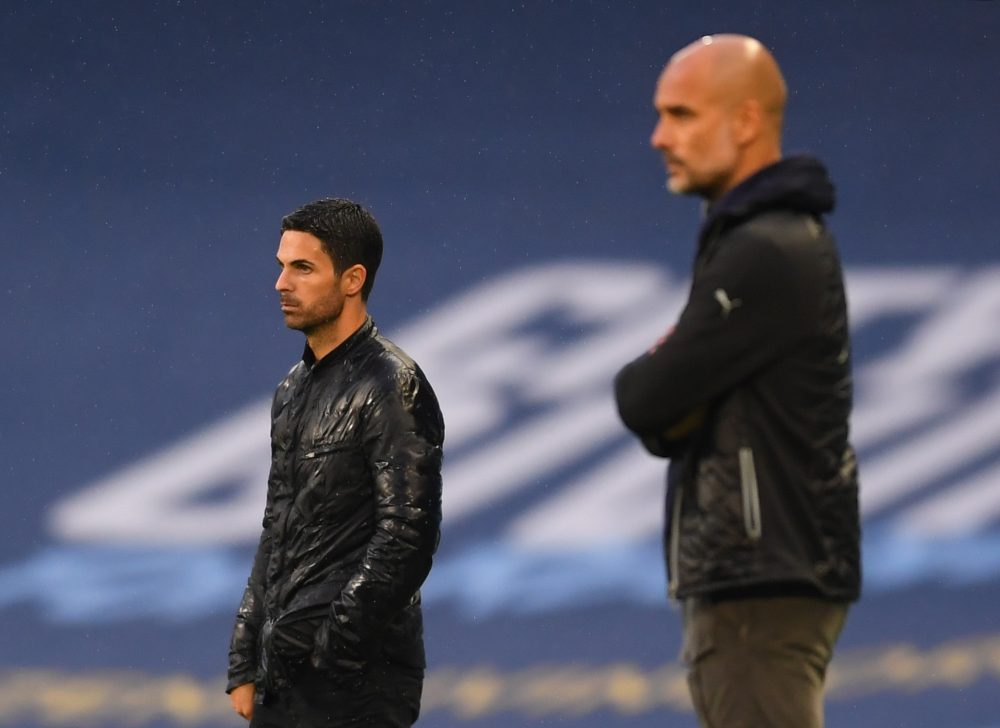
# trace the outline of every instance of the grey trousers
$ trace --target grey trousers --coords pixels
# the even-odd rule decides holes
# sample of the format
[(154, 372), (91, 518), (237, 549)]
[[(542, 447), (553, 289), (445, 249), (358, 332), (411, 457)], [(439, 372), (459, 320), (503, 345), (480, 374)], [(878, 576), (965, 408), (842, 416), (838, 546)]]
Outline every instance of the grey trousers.
[(809, 597), (766, 597), (716, 601), (692, 598), (684, 601), (684, 637), (682, 657), (688, 667), (688, 683), (695, 710), (702, 728), (823, 728), (823, 695), (826, 670), (847, 615), (848, 605)]

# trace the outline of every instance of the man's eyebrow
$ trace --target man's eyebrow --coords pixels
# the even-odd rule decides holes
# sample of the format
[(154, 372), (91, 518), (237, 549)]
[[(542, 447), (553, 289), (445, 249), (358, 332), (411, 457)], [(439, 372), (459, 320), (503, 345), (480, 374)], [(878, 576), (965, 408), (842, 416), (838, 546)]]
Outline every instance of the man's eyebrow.
[[(315, 267), (315, 263), (308, 259), (300, 258), (289, 261), (287, 265), (291, 266), (298, 265), (307, 265), (311, 267)], [(283, 266), (285, 265), (280, 258), (281, 257), (276, 256), (275, 259), (279, 266)]]
[(693, 108), (687, 104), (681, 103), (671, 103), (667, 104), (663, 104), (656, 109), (659, 111), (664, 112), (672, 115), (693, 113)]

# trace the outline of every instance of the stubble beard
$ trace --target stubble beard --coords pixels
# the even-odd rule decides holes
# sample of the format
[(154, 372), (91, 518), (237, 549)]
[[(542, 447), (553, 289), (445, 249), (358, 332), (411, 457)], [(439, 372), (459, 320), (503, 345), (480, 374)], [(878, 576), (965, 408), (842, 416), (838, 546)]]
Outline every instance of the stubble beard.
[(705, 196), (703, 191), (700, 185), (693, 181), (690, 175), (679, 176), (668, 172), (666, 183), (667, 190), (672, 194), (680, 196)]
[[(668, 191), (672, 194), (682, 196), (701, 194), (699, 186), (692, 176), (692, 171), (689, 167), (679, 160), (675, 158), (666, 160), (668, 165), (666, 182), (665, 185)], [(675, 173), (670, 171), (669, 166), (679, 167), (679, 171)]]
[[(737, 147), (725, 128), (720, 126), (711, 145), (712, 153), (700, 153), (693, 151), (686, 155), (686, 160), (665, 155), (666, 161), (680, 168), (681, 176), (671, 174), (668, 168), (667, 188), (672, 194), (697, 196), (711, 202), (718, 198), (728, 179), (737, 166), (739, 159)], [(694, 169), (689, 163), (693, 160), (697, 163)]]
[(693, 175), (691, 170), (685, 167), (686, 175), (679, 176), (668, 173), (666, 185), (669, 192), (676, 195), (696, 196), (712, 202), (718, 197), (718, 189), (722, 184), (726, 174), (726, 170), (720, 166), (719, 170), (707, 170), (698, 175)]
[(675, 195), (685, 195), (689, 194), (689, 189), (687, 184), (676, 176), (668, 173), (666, 183), (666, 187), (669, 192)]
[(340, 300), (325, 307), (319, 311), (307, 311), (297, 320), (290, 320), (286, 314), (285, 321), (286, 327), (290, 329), (300, 331), (307, 337), (311, 336), (335, 324), (343, 312), (344, 301)]

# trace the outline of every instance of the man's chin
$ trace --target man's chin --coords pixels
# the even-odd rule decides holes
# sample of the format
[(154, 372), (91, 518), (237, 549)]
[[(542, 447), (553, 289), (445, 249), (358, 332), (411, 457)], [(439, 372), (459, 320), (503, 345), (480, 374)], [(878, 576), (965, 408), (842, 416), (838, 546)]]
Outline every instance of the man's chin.
[(676, 195), (689, 195), (693, 193), (689, 180), (672, 176), (667, 178), (666, 186), (669, 192)]
[(300, 319), (292, 315), (285, 314), (284, 318), (284, 322), (287, 328), (292, 330), (301, 331), (305, 330), (308, 326), (308, 325)]
[(693, 181), (690, 171), (687, 166), (678, 162), (673, 162), (666, 165), (666, 187), (672, 194), (685, 195), (692, 193)]
[(703, 184), (697, 184), (689, 178), (668, 177), (666, 186), (669, 192), (675, 195), (682, 196), (690, 196), (713, 199), (710, 189)]

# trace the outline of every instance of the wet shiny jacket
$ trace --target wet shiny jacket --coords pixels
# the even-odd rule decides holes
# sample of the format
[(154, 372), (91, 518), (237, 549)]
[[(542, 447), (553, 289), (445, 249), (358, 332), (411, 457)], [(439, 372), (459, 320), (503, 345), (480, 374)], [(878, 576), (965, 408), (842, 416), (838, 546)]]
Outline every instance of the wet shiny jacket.
[(424, 665), (419, 589), (429, 571), (438, 540), (441, 515), (441, 466), (444, 426), (437, 400), (421, 370), (409, 357), (382, 336), (369, 318), (357, 332), (317, 363), (309, 350), (278, 387), (273, 400), (271, 437), (272, 459), (262, 533), (252, 570), (237, 616), (231, 642), (228, 689), (255, 681), (259, 699), (268, 691), (285, 686), (296, 665), (308, 660), (314, 668), (329, 670), (333, 684), (349, 685), (374, 660), (420, 670)]
[(861, 574), (857, 467), (848, 436), (852, 391), (847, 312), (840, 261), (823, 217), (834, 205), (833, 188), (822, 165), (812, 158), (795, 157), (770, 166), (743, 182), (709, 209), (700, 237), (689, 299), (672, 333), (658, 346), (626, 366), (615, 380), (620, 417), (652, 453), (669, 458), (666, 540), (671, 592), (675, 597), (802, 593), (849, 601), (859, 596)]

